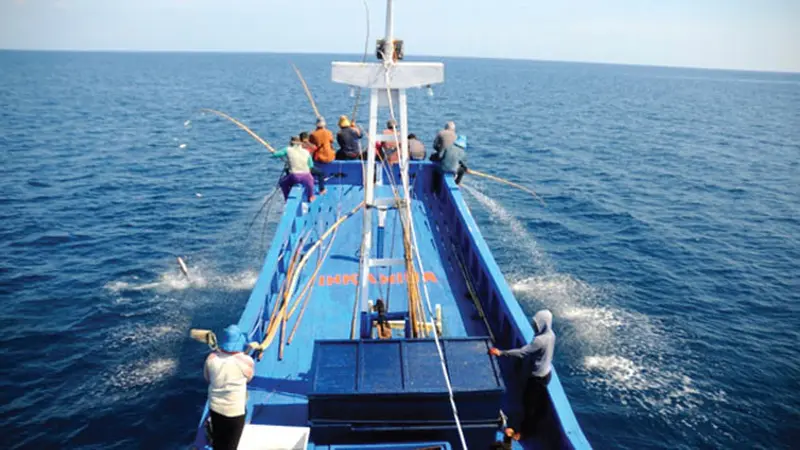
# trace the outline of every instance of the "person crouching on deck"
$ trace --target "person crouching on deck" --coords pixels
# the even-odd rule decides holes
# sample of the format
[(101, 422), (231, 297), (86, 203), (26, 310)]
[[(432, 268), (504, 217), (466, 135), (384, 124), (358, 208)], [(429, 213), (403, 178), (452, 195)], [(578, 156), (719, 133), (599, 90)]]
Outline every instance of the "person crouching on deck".
[(245, 424), (247, 395), (247, 384), (254, 376), (254, 359), (243, 352), (246, 345), (246, 336), (237, 325), (231, 325), (224, 329), (218, 349), (210, 354), (206, 359), (204, 369), (204, 377), (209, 384), (208, 391), (212, 443), (215, 450), (236, 450)]
[(291, 190), (294, 185), (301, 184), (304, 188), (309, 202), (314, 201), (314, 181), (310, 171), (314, 166), (311, 155), (302, 147), (299, 137), (292, 137), (290, 141), (290, 146), (282, 150), (273, 153), (271, 157), (285, 157), (288, 173), (281, 178), (279, 183), (285, 199), (287, 199)]
[[(310, 142), (309, 132), (300, 132), (299, 137), (301, 142), (301, 146), (310, 154), (313, 160), (317, 160), (317, 153), (319, 153), (318, 147)], [(326, 193), (325, 180), (325, 175), (323, 171), (315, 167), (311, 167), (310, 172), (316, 181), (319, 188), (319, 194), (321, 195)]]
[(547, 309), (538, 311), (534, 316), (533, 321), (535, 329), (535, 336), (532, 342), (518, 349), (507, 350), (503, 351), (493, 347), (488, 351), (491, 355), (517, 358), (524, 361), (524, 370), (531, 370), (528, 374), (523, 397), (523, 408), (521, 426), (514, 435), (515, 439), (520, 439), (520, 432), (527, 433), (535, 429), (547, 408), (548, 393), (547, 388), (551, 378), (552, 361), (556, 336), (552, 330), (552, 313)]
[(442, 184), (444, 183), (443, 174), (454, 174), (456, 184), (460, 184), (461, 179), (468, 169), (465, 162), (466, 160), (467, 137), (460, 134), (451, 146), (443, 148), (430, 156), (430, 160), (438, 163), (434, 170), (432, 179), (433, 183), (432, 190), (436, 193), (440, 192)]

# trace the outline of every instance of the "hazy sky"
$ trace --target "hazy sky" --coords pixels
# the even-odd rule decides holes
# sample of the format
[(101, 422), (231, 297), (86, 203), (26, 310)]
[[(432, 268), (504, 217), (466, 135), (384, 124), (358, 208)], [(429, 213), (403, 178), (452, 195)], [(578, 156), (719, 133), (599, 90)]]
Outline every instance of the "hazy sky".
[[(406, 54), (516, 58), (789, 71), (800, 72), (800, 0), (517, 0), (396, 0), (396, 35), (406, 40)], [(25, 49), (251, 51), (342, 53), (362, 53), (367, 23), (362, 0), (0, 0), (0, 48)], [(371, 11), (371, 40), (384, 33), (385, 0), (367, 0)]]

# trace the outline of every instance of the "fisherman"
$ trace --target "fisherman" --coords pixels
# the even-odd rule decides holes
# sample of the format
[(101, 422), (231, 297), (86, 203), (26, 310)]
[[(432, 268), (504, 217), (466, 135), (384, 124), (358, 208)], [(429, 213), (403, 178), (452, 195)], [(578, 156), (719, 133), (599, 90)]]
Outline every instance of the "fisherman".
[(440, 192), (443, 181), (443, 174), (454, 174), (456, 184), (460, 184), (461, 179), (468, 169), (465, 162), (466, 159), (467, 137), (463, 135), (459, 135), (452, 145), (444, 148), (431, 155), (430, 160), (438, 163), (433, 173), (433, 183), (432, 190), (436, 193)]
[(434, 141), (433, 146), (434, 150), (438, 152), (446, 148), (451, 146), (455, 141), (457, 139), (455, 122), (450, 121), (445, 124), (444, 129), (439, 131)]
[(324, 118), (319, 117), (316, 122), (316, 128), (309, 137), (309, 143), (317, 147), (313, 154), (314, 161), (321, 163), (331, 163), (335, 158), (335, 152), (333, 149), (334, 138), (332, 132), (326, 128), (326, 122)]
[(362, 158), (361, 139), (362, 135), (362, 131), (355, 123), (351, 123), (347, 116), (342, 115), (339, 119), (338, 123), (340, 130), (337, 134), (337, 139), (340, 149), (336, 155), (336, 160), (356, 160)]
[(295, 136), (291, 138), (289, 147), (283, 149), (272, 154), (272, 157), (286, 157), (286, 166), (288, 173), (281, 178), (279, 184), (286, 200), (292, 187), (297, 184), (303, 185), (308, 201), (313, 202), (315, 198), (314, 193), (314, 180), (311, 174), (311, 170), (314, 166), (311, 155), (303, 148), (299, 137)]
[(417, 138), (415, 134), (408, 134), (408, 147), (409, 155), (411, 160), (424, 160), (426, 155), (425, 145), (419, 140)]
[[(320, 151), (317, 146), (311, 143), (309, 133), (304, 131), (299, 134), (302, 147), (307, 150), (312, 157), (312, 160), (316, 160), (317, 155)], [(310, 172), (316, 181), (319, 188), (319, 194), (321, 195), (326, 193), (325, 180), (325, 175), (323, 171), (315, 167), (311, 167)], [(332, 134), (331, 136), (331, 142), (332, 140)], [(330, 134), (328, 130), (326, 130)]]
[(533, 321), (535, 329), (535, 336), (532, 342), (520, 348), (505, 351), (494, 348), (489, 349), (490, 354), (496, 356), (502, 356), (518, 358), (524, 362), (523, 368), (530, 371), (527, 376), (523, 400), (523, 411), (519, 429), (514, 434), (515, 439), (519, 439), (522, 432), (529, 432), (536, 426), (546, 410), (548, 397), (547, 386), (551, 379), (552, 361), (556, 336), (552, 330), (552, 313), (547, 309), (538, 311), (534, 316)]
[(399, 159), (399, 155), (397, 149), (398, 148), (397, 143), (394, 139), (397, 132), (397, 125), (395, 119), (391, 119), (387, 122), (386, 129), (383, 130), (382, 135), (387, 138), (392, 139), (378, 143), (378, 149), (383, 160), (390, 164), (396, 164)]
[(245, 424), (247, 396), (247, 383), (251, 381), (254, 375), (254, 359), (244, 352), (247, 340), (245, 335), (236, 324), (229, 326), (223, 331), (218, 349), (208, 355), (205, 362), (204, 371), (204, 376), (209, 385), (208, 389), (209, 409), (213, 447), (216, 450), (236, 450)]

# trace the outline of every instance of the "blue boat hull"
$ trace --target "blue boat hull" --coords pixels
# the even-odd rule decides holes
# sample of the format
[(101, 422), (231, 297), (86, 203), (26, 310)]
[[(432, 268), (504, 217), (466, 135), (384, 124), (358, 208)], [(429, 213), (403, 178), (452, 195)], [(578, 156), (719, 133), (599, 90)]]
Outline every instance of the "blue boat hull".
[[(413, 442), (414, 448), (462, 448), (447, 397), (441, 397), (441, 387), (413, 381), (414, 373), (424, 366), (431, 381), (443, 379), (438, 359), (408, 348), (422, 348), (410, 339), (376, 340), (369, 325), (352, 330), (362, 224), (360, 212), (350, 218), (337, 230), (331, 253), (312, 282), (313, 289), (300, 323), (288, 322), (288, 329), (298, 329), (293, 341), (283, 348), (283, 359), (279, 359), (279, 338), (266, 350), (256, 366), (256, 376), (249, 388), (247, 423), (309, 428), (308, 448), (330, 449), (409, 448), (400, 446)], [(523, 414), (520, 398), (526, 375), (508, 359), (495, 360), (485, 353), (492, 335), (498, 348), (520, 347), (533, 339), (534, 331), (503, 276), (452, 177), (446, 177), (438, 194), (431, 189), (434, 166), (426, 162), (413, 162), (409, 171), (413, 193), (412, 213), (424, 269), (422, 278), (432, 301), (442, 309), (442, 337), (449, 371), (467, 443), (471, 448), (487, 448), (500, 428), (500, 410), (513, 420)], [(307, 248), (314, 238), (364, 199), (361, 162), (337, 162), (323, 166), (329, 178), (328, 193), (314, 201), (305, 212), (300, 187), (292, 190), (263, 267), (238, 324), (255, 341), (261, 341), (289, 266), (289, 256), (299, 244)], [(536, 434), (514, 444), (519, 448), (591, 448), (578, 424), (554, 369), (548, 388), (548, 407)], [(387, 299), (389, 314), (408, 314), (404, 300), (408, 281), (403, 269), (375, 269), (370, 274), (370, 299)], [(389, 213), (383, 227), (374, 224), (378, 255), (393, 259), (402, 254), (401, 233), (395, 211)], [(477, 384), (464, 374), (457, 384), (455, 368), (458, 364), (490, 369)], [(197, 431), (196, 448), (207, 447), (204, 429), (207, 407)], [(320, 379), (330, 373), (355, 382), (326, 384)], [(326, 364), (322, 356), (338, 351), (343, 355)], [(302, 273), (301, 285), (311, 276), (314, 263)], [(395, 168), (394, 174), (382, 173), (384, 180), (400, 178)], [(397, 345), (363, 347), (373, 341)], [(370, 324), (372, 320), (361, 313), (360, 324)], [(480, 309), (473, 302), (472, 291), (480, 302)], [(349, 340), (354, 331), (361, 339)], [(347, 409), (354, 401), (361, 407)]]

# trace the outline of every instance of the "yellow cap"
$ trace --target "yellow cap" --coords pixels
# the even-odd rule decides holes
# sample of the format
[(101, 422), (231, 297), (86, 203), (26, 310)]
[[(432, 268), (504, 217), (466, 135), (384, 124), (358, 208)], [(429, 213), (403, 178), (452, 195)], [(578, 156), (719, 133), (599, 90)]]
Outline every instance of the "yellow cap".
[(338, 126), (344, 128), (352, 126), (347, 116), (342, 115), (339, 119)]

